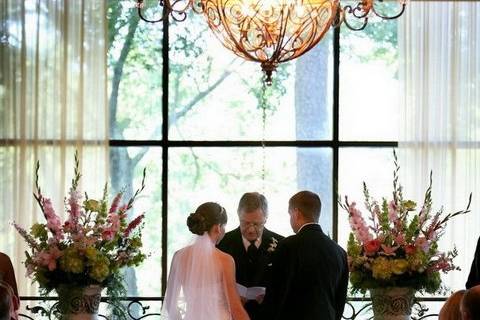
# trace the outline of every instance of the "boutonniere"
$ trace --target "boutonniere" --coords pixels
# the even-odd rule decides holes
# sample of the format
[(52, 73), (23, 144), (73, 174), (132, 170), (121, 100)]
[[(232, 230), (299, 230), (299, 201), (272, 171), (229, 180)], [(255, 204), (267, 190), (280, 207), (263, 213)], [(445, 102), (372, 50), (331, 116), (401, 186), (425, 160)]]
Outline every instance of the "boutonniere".
[(267, 250), (268, 252), (273, 253), (275, 250), (277, 246), (278, 242), (279, 241), (275, 238), (273, 237), (271, 238), (272, 240), (270, 244), (268, 249)]

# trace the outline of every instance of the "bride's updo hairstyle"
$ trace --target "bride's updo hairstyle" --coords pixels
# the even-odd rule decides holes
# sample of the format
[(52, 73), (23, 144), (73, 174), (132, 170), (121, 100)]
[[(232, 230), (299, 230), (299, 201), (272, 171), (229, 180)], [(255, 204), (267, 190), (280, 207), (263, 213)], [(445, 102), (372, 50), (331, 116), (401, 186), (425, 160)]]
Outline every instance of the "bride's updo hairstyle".
[(217, 203), (213, 202), (207, 202), (202, 204), (198, 207), (194, 213), (191, 213), (187, 219), (187, 226), (191, 232), (198, 235), (202, 235), (210, 230), (214, 225), (219, 224), (223, 225), (227, 223), (227, 215), (225, 209)]

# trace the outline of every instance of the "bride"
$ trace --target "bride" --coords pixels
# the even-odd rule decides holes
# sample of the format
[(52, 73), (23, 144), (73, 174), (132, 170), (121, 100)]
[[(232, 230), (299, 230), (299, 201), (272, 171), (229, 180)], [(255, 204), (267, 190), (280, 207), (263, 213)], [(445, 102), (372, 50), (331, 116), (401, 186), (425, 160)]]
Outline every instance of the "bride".
[(194, 213), (190, 214), (187, 220), (187, 226), (192, 233), (198, 235), (192, 244), (177, 251), (173, 257), (164, 302), (162, 308), (162, 319), (173, 320), (244, 320), (249, 318), (242, 305), (236, 289), (234, 260), (231, 256), (219, 250), (214, 247), (224, 235), (227, 216), (224, 208), (216, 203), (208, 202), (199, 206)]

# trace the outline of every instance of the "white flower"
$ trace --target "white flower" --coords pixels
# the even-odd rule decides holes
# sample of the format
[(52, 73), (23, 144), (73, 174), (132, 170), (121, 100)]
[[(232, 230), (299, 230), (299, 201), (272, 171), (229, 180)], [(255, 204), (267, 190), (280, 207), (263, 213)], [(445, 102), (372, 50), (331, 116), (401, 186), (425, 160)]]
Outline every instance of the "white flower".
[(272, 237), (272, 242), (270, 244), (268, 249), (266, 250), (271, 253), (275, 251), (276, 247), (277, 247), (278, 241), (276, 238)]

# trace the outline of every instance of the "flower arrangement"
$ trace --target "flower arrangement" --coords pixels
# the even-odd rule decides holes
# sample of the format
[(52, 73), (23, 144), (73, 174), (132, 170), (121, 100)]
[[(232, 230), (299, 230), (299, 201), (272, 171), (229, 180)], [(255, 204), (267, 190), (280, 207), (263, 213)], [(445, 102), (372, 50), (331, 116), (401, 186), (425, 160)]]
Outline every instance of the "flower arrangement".
[(271, 241), (267, 250), (267, 252), (272, 253), (275, 251), (278, 244), (278, 240), (274, 237), (271, 237)]
[(46, 223), (35, 223), (28, 231), (15, 223), (14, 226), (27, 243), (32, 252), (26, 252), (26, 263), (27, 275), (39, 284), (42, 294), (47, 294), (61, 286), (84, 287), (91, 285), (97, 285), (107, 288), (108, 295), (115, 297), (125, 292), (120, 271), (122, 267), (139, 265), (146, 257), (142, 250), (141, 231), (143, 227), (144, 214), (140, 215), (127, 224), (127, 213), (131, 208), (137, 196), (145, 188), (145, 170), (144, 170), (141, 188), (137, 190), (131, 199), (122, 205), (122, 192), (118, 193), (109, 205), (107, 185), (105, 185), (102, 199), (98, 200), (89, 198), (87, 193), (84, 198), (78, 188), (80, 177), (78, 157), (75, 153), (75, 169), (68, 197), (65, 201), (65, 208), (68, 218), (63, 222), (54, 210), (51, 200), (43, 195), (39, 186), (38, 180), (39, 162), (36, 167), (36, 189), (34, 195), (46, 219)]
[(424, 201), (417, 214), (417, 206), (415, 202), (403, 198), (402, 187), (398, 182), (399, 165), (394, 151), (395, 166), (393, 184), (393, 199), (389, 200), (383, 198), (380, 203), (370, 198), (367, 186), (363, 182), (363, 192), (365, 199), (365, 205), (369, 212), (368, 223), (354, 201), (349, 203), (347, 196), (340, 206), (348, 212), (351, 229), (347, 247), (347, 252), (350, 271), (350, 281), (352, 285), (352, 293), (360, 292), (365, 293), (367, 289), (372, 289), (386, 287), (408, 287), (422, 292), (435, 293), (441, 289), (441, 283), (440, 272), (446, 273), (453, 270), (460, 270), (452, 263), (457, 254), (456, 248), (450, 251), (444, 252), (439, 251), (438, 242), (444, 232), (447, 222), (455, 216), (469, 212), (471, 200), (471, 195), (466, 209), (454, 213), (444, 214), (443, 208), (433, 213), (431, 196), (432, 186), (432, 173), (430, 173), (430, 182), (425, 194)]

